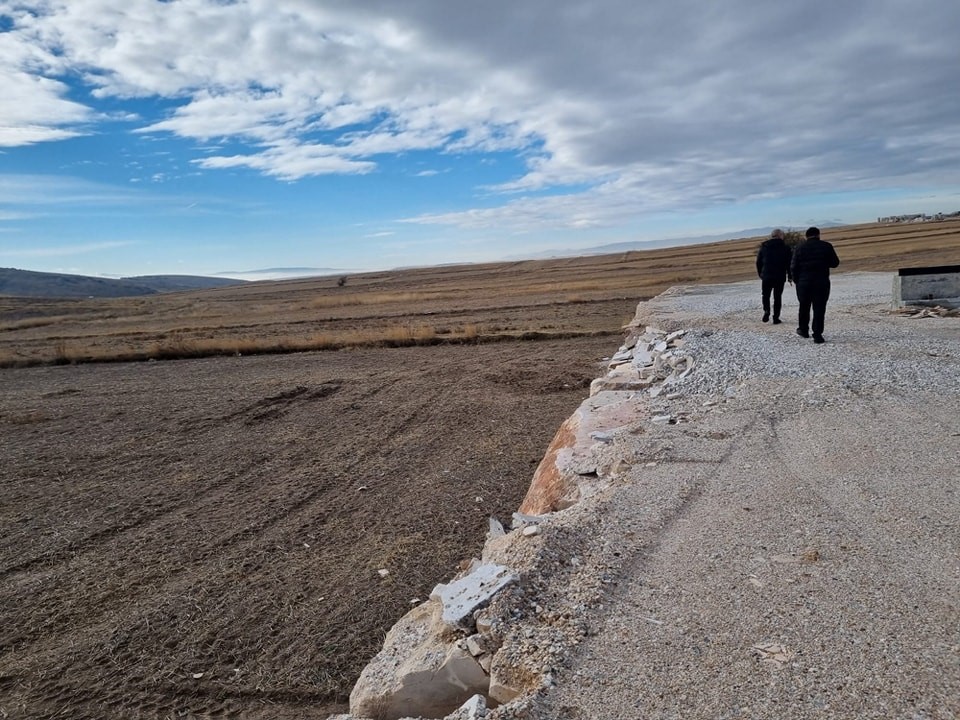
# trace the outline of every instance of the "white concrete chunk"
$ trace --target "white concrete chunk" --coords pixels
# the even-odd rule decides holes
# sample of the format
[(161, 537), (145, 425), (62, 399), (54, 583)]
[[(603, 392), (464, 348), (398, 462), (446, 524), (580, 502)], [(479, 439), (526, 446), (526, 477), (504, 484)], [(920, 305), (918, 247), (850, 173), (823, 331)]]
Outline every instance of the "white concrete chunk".
[(504, 587), (518, 580), (517, 576), (507, 567), (495, 564), (485, 564), (479, 566), (468, 575), (448, 584), (438, 584), (431, 593), (431, 599), (439, 600), (442, 605), (442, 621), (452, 627), (467, 628), (471, 624), (474, 611), (486, 605), (493, 596)]

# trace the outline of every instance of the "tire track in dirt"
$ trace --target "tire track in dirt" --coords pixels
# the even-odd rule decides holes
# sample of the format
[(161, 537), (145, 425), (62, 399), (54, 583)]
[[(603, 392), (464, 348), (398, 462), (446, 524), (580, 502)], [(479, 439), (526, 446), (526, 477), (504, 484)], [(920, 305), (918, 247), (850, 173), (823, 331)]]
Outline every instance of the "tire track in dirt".
[[(97, 368), (38, 369), (24, 374), (52, 393), (70, 383), (84, 392), (46, 399), (64, 411), (49, 429), (69, 431), (70, 443), (57, 446), (47, 431), (19, 435), (18, 464), (44, 453), (51, 458), (33, 471), (38, 490), (14, 495), (30, 507), (38, 529), (84, 517), (78, 528), (102, 533), (96, 543), (60, 551), (61, 563), (0, 579), (0, 627), (17, 629), (17, 644), (5, 644), (0, 661), (0, 708), (24, 707), (24, 717), (40, 717), (68, 707), (72, 717), (161, 718), (183, 710), (195, 716), (300, 718), (318, 703), (342, 700), (363, 664), (410, 601), (448, 577), (481, 543), (488, 515), (508, 516), (515, 508), (556, 426), (581, 400), (584, 384), (597, 375), (592, 364), (582, 363), (582, 380), (571, 381), (571, 357), (597, 340), (554, 343), (408, 349)], [(73, 470), (67, 507), (41, 481), (61, 464), (54, 453), (62, 453)], [(66, 427), (92, 407), (111, 407), (112, 425)], [(118, 508), (99, 512), (108, 499), (98, 486), (116, 483)], [(120, 431), (151, 439), (149, 443), (97, 440)], [(339, 382), (340, 390), (309, 401), (308, 390)], [(126, 513), (128, 529), (110, 535), (107, 526)], [(96, 472), (84, 473), (84, 463), (97, 463)], [(63, 528), (76, 543), (76, 527)], [(114, 464), (100, 467), (112, 452)]]
[[(234, 474), (228, 475), (209, 485), (199, 494), (159, 510), (155, 513), (139, 516), (132, 520), (107, 527), (71, 541), (68, 547), (38, 555), (0, 569), (0, 581), (23, 582), (28, 580), (18, 576), (39, 567), (52, 571), (58, 563), (89, 552), (95, 552), (104, 543), (126, 533), (136, 532), (154, 525), (192, 505), (198, 500), (217, 493), (221, 494), (230, 491), (229, 485), (247, 473), (261, 461), (254, 460)], [(339, 391), (342, 385), (341, 381), (334, 380), (314, 388), (300, 385), (291, 390), (267, 397), (239, 410), (218, 417), (184, 423), (184, 432), (191, 433), (214, 427), (221, 427), (223, 422), (242, 418), (247, 426), (275, 419), (300, 404), (325, 398)]]

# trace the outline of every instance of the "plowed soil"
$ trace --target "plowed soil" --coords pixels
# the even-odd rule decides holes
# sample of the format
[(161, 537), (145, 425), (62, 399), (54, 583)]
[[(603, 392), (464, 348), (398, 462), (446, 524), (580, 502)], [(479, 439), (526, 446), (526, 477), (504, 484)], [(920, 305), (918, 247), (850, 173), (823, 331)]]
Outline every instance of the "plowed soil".
[(139, 363), (90, 364), (6, 369), (0, 378), (0, 432), (3, 448), (0, 489), (0, 716), (15, 718), (321, 718), (341, 708), (353, 682), (397, 618), (480, 549), (490, 515), (508, 521), (557, 427), (586, 396), (589, 381), (600, 374), (600, 358), (617, 349), (618, 334), (567, 340), (379, 349)]

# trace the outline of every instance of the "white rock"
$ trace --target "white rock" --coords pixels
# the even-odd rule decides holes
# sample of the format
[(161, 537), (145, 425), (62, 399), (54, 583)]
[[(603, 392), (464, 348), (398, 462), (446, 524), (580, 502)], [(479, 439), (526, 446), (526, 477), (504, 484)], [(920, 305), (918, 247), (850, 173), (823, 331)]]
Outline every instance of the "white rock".
[(478, 720), (486, 715), (487, 706), (484, 697), (479, 694), (473, 696), (460, 707), (460, 712), (466, 720)]
[(635, 367), (642, 367), (653, 364), (654, 360), (653, 354), (647, 349), (636, 348), (633, 354), (632, 363)]
[(474, 611), (486, 605), (493, 596), (504, 587), (517, 581), (518, 577), (507, 567), (492, 563), (480, 565), (469, 574), (448, 584), (438, 584), (431, 593), (431, 599), (439, 600), (442, 605), (442, 621), (452, 627), (469, 629), (472, 622)]
[(466, 648), (472, 656), (478, 658), (483, 655), (487, 654), (491, 654), (496, 651), (498, 645), (490, 635), (485, 633), (477, 633), (466, 638), (465, 643)]
[(538, 535), (541, 533), (541, 529), (539, 525), (528, 525), (521, 531), (522, 535), (529, 537)]
[(517, 512), (512, 513), (512, 528), (516, 529), (532, 523), (536, 523), (541, 520), (540, 516), (534, 515), (528, 515)]
[(485, 672), (489, 674), (492, 664), (493, 656), (488, 654), (481, 656), (477, 659), (481, 667)]

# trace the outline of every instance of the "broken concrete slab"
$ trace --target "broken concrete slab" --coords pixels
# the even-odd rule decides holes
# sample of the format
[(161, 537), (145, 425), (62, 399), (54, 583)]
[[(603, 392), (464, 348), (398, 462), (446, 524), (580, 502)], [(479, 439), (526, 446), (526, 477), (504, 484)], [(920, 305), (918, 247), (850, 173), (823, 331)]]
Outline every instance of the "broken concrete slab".
[(485, 606), (495, 594), (508, 585), (517, 581), (518, 577), (507, 567), (492, 563), (479, 566), (467, 575), (448, 584), (438, 584), (431, 593), (431, 599), (439, 601), (442, 605), (441, 619), (448, 626), (465, 630), (471, 630), (473, 626), (473, 613)]

